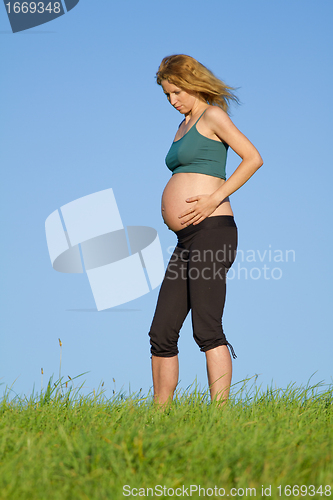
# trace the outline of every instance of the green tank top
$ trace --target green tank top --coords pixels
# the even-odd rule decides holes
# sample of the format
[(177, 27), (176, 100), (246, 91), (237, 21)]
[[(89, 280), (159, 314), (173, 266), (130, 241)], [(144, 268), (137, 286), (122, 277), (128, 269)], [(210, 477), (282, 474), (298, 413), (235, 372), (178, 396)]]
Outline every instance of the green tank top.
[(167, 167), (172, 171), (172, 175), (179, 172), (200, 173), (224, 179), (226, 179), (226, 162), (228, 146), (226, 143), (213, 140), (204, 136), (197, 131), (196, 125), (206, 110), (205, 110), (196, 122), (182, 138), (173, 142), (165, 159)]

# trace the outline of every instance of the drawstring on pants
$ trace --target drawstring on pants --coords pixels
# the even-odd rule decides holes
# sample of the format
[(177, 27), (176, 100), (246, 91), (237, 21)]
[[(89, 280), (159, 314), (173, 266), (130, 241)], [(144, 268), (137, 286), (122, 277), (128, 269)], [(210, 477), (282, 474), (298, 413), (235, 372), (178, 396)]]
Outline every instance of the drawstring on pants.
[(236, 355), (234, 350), (231, 344), (227, 341), (227, 345), (229, 348), (231, 352), (233, 358), (236, 359), (237, 357), (237, 355)]

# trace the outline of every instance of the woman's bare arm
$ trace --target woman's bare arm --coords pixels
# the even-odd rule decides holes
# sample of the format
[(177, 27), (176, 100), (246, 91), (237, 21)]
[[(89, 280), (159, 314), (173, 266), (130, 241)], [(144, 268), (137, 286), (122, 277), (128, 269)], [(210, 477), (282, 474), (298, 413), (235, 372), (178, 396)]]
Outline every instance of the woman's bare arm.
[(242, 159), (238, 167), (222, 186), (211, 195), (219, 205), (223, 200), (236, 191), (247, 182), (252, 175), (263, 165), (263, 161), (259, 153), (252, 143), (247, 138), (233, 123), (227, 114), (221, 108), (215, 107), (210, 107), (205, 114), (207, 124), (218, 137), (229, 145)]

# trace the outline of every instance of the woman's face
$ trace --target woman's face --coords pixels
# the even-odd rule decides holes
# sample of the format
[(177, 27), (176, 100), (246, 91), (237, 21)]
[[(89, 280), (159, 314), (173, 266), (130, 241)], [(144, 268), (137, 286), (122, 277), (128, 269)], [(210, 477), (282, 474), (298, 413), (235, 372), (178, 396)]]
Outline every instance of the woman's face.
[(171, 105), (181, 113), (185, 114), (191, 111), (197, 99), (195, 96), (188, 93), (175, 85), (171, 83), (167, 80), (162, 80), (161, 85), (163, 89), (164, 93), (167, 97)]

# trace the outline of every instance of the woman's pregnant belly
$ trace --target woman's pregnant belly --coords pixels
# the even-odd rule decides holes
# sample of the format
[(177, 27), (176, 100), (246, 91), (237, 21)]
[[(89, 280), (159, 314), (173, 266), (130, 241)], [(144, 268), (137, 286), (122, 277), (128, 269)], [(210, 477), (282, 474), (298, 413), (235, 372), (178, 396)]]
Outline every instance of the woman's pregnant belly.
[[(178, 231), (187, 226), (181, 223), (184, 219), (179, 219), (179, 215), (196, 204), (196, 202), (188, 203), (184, 200), (193, 196), (207, 194), (211, 194), (217, 190), (225, 181), (219, 178), (203, 174), (193, 173), (178, 173), (173, 175), (167, 184), (163, 192), (161, 208), (164, 221), (169, 228), (174, 231)], [(223, 215), (233, 215), (229, 200), (227, 197), (210, 216)]]

